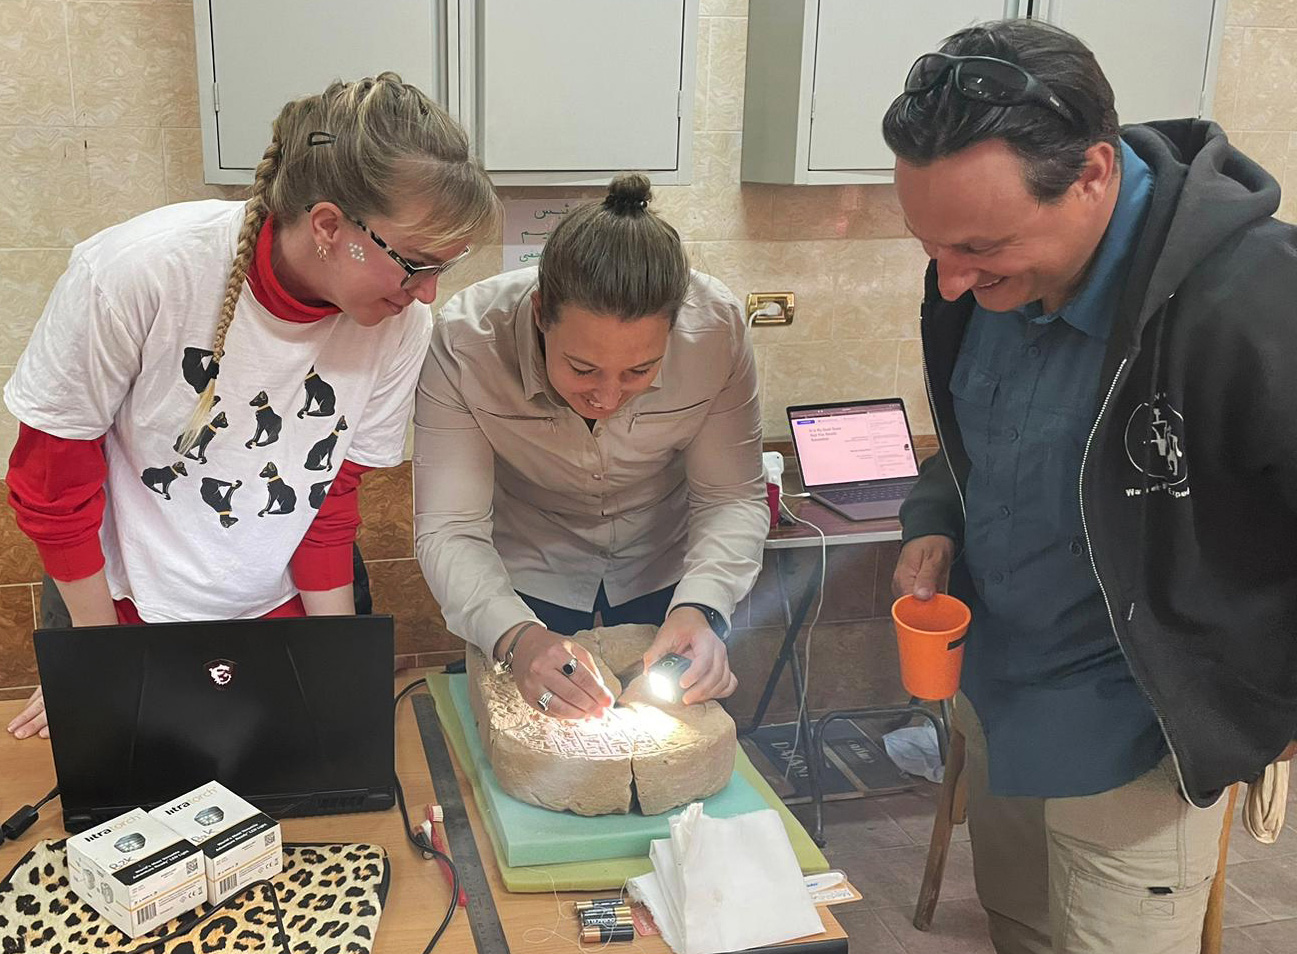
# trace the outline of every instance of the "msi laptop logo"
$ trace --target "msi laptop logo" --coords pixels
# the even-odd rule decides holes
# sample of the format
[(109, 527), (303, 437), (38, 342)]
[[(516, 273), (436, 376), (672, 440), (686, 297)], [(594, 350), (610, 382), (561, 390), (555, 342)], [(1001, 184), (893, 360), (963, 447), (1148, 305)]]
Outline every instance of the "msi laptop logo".
[(205, 667), (210, 680), (219, 691), (228, 687), (232, 683), (238, 666), (232, 661), (224, 659), (217, 659), (207, 663)]

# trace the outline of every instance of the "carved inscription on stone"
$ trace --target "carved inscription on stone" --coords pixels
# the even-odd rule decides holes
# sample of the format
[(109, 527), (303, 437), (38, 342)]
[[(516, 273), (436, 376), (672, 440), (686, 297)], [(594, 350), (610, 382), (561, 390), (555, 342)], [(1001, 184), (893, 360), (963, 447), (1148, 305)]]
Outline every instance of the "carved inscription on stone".
[[(598, 720), (564, 722), (541, 714), (523, 700), (511, 675), (496, 672), (481, 653), (470, 648), (468, 658), (470, 696), (482, 741), (495, 774), (505, 791), (521, 800), (548, 808), (588, 815), (628, 812), (635, 802), (644, 814), (655, 814), (717, 793), (731, 778), (737, 744), (734, 722), (716, 701), (690, 706), (667, 704), (652, 697), (639, 673), (640, 662), (656, 631), (654, 627), (633, 625), (598, 629), (577, 634), (572, 640), (590, 651), (618, 704)], [(621, 668), (616, 673), (605, 660)]]

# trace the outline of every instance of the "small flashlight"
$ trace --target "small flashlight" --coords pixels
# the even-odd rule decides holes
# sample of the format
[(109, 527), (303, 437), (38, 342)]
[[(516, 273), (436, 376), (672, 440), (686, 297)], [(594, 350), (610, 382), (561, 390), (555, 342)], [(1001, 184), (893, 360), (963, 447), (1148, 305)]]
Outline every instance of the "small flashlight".
[(650, 689), (654, 696), (664, 701), (678, 702), (681, 695), (680, 679), (691, 664), (691, 660), (677, 653), (668, 653), (661, 657), (648, 668), (647, 673)]

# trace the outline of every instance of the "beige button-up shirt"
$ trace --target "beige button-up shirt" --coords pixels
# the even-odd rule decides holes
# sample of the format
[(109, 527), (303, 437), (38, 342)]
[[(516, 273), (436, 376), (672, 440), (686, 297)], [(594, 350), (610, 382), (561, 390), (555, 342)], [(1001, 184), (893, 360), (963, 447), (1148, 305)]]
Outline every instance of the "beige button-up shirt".
[(450, 630), (489, 653), (508, 627), (536, 617), (514, 590), (572, 609), (592, 608), (601, 581), (613, 606), (679, 582), (672, 603), (699, 602), (719, 610), (727, 619), (758, 576), (769, 519), (762, 474), (760, 417), (753, 355), (738, 302), (719, 281), (696, 272), (653, 384), (592, 429), (553, 389), (547, 378), (531, 304), (536, 269), (510, 271), (472, 286), (450, 300), (438, 316), (416, 396), (414, 479), (416, 553)]

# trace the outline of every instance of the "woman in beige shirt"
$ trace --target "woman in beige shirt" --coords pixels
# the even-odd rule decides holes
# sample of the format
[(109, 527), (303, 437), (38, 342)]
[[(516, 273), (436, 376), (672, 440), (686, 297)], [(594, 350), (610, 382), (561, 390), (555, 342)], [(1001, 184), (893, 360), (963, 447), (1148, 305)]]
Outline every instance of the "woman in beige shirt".
[(588, 654), (565, 637), (592, 625), (596, 610), (605, 625), (628, 622), (661, 624), (646, 664), (671, 651), (693, 659), (681, 682), (686, 704), (727, 696), (736, 688), (724, 641), (732, 611), (758, 576), (769, 515), (764, 495), (756, 372), (741, 310), (733, 295), (714, 278), (691, 271), (676, 231), (648, 208), (649, 182), (639, 174), (615, 178), (605, 199), (571, 211), (549, 237), (539, 269), (512, 271), (476, 284), (452, 298), (438, 316), (415, 402), (415, 549), (450, 630), (509, 666), (526, 700), (558, 719), (597, 715), (613, 702)]

